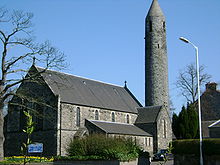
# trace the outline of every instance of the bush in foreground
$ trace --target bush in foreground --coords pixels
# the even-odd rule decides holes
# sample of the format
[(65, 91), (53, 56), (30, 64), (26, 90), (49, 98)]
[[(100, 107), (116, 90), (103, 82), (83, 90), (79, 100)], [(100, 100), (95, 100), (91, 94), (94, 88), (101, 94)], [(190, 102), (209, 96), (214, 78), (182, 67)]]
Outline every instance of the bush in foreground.
[(68, 156), (70, 157), (61, 157), (57, 159), (86, 160), (95, 160), (99, 159), (110, 160), (118, 160), (125, 161), (132, 160), (138, 157), (140, 152), (141, 152), (141, 149), (129, 139), (121, 138), (106, 137), (105, 135), (90, 135), (90, 136), (80, 139), (73, 139), (70, 143), (67, 148)]
[[(183, 155), (184, 154), (188, 154), (199, 155), (199, 139), (188, 139), (186, 140), (177, 140), (173, 142), (173, 148), (172, 153), (175, 154)], [(219, 155), (220, 153), (220, 139), (203, 139), (202, 146), (203, 144), (203, 151), (204, 155)]]

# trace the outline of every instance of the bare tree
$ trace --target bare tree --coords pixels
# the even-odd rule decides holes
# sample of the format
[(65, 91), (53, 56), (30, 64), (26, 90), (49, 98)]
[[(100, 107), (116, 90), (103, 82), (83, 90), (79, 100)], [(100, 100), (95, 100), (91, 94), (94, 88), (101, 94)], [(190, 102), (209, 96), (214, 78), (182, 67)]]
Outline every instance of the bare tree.
[(3, 146), (4, 141), (3, 128), (4, 123), (3, 110), (8, 102), (8, 98), (16, 94), (13, 89), (20, 84), (25, 81), (32, 79), (37, 75), (26, 76), (28, 69), (33, 62), (39, 64), (46, 69), (55, 67), (60, 69), (65, 66), (64, 61), (64, 54), (54, 47), (51, 46), (50, 42), (47, 41), (41, 44), (35, 43), (32, 30), (32, 23), (33, 13), (26, 13), (22, 11), (15, 11), (15, 10), (11, 12), (4, 9), (5, 8), (0, 8), (0, 43), (1, 41), (0, 48), (2, 53), (0, 61), (0, 98), (0, 158), (4, 157)]
[[(188, 64), (185, 69), (179, 73), (179, 77), (177, 78), (176, 85), (179, 90), (180, 90), (182, 95), (186, 98), (187, 102), (192, 103), (194, 103), (196, 100), (198, 96), (197, 95), (197, 85), (198, 87), (197, 79), (197, 75), (196, 68), (194, 64)], [(208, 82), (212, 76), (204, 72), (205, 68), (202, 64), (199, 69), (200, 73), (200, 84), (201, 86)]]

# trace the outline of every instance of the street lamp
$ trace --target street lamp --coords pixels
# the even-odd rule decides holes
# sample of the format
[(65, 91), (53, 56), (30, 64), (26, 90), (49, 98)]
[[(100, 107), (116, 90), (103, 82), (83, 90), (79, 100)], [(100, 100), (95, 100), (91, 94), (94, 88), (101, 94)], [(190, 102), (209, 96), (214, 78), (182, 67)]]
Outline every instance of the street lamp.
[(187, 39), (183, 37), (178, 38), (183, 42), (188, 43), (194, 47), (196, 52), (196, 60), (197, 76), (197, 81), (198, 87), (197, 85), (198, 90), (197, 88), (198, 92), (198, 102), (199, 118), (199, 127), (200, 143), (200, 165), (203, 165), (203, 161), (202, 148), (202, 134), (201, 119), (201, 111), (200, 96), (200, 82), (199, 77), (200, 79), (199, 70), (199, 64), (198, 51), (198, 47), (194, 45), (194, 44)]

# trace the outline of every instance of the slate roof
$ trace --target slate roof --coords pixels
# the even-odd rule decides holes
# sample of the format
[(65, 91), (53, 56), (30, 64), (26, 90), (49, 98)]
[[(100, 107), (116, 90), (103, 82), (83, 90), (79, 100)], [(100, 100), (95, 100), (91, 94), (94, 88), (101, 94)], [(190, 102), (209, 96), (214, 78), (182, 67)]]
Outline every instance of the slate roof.
[(100, 121), (94, 120), (86, 120), (102, 130), (106, 133), (111, 134), (117, 134), (128, 135), (145, 136), (152, 136), (152, 135), (146, 132), (132, 124), (119, 123), (113, 122)]
[(153, 0), (153, 1), (149, 10), (149, 13), (148, 11), (147, 17), (152, 16), (160, 16), (164, 17), (164, 15), (162, 11), (158, 2), (158, 0)]
[(138, 108), (138, 116), (135, 122), (136, 123), (152, 123), (156, 122), (158, 115), (163, 106), (147, 106), (149, 107), (144, 107)]
[[(50, 88), (55, 95), (60, 95), (61, 102), (71, 103), (74, 104), (94, 107), (120, 111), (125, 112), (133, 113), (137, 113), (137, 107), (141, 107), (141, 105), (134, 97), (127, 88), (122, 87), (92, 80), (71, 75), (55, 71), (50, 70), (46, 70), (45, 72), (41, 74), (43, 78)], [(38, 71), (42, 71), (44, 69), (35, 66)]]

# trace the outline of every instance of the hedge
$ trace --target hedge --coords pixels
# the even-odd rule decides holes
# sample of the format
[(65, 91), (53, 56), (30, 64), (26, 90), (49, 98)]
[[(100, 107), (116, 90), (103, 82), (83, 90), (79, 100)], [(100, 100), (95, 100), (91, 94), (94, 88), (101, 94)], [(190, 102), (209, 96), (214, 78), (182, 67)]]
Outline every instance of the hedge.
[[(177, 154), (181, 155), (184, 154), (188, 154), (199, 155), (199, 146), (200, 142), (199, 139), (188, 139), (184, 140), (177, 140), (173, 142), (173, 147), (172, 152), (173, 154)], [(203, 139), (202, 144), (203, 154), (206, 155), (219, 155), (220, 153), (220, 139)]]
[[(69, 144), (67, 148), (67, 152), (70, 159), (78, 160), (82, 160), (87, 159), (87, 160), (92, 159), (112, 160), (116, 160), (127, 161), (132, 160), (138, 157), (141, 152), (141, 150), (139, 146), (138, 146), (130, 140), (129, 139), (121, 138), (106, 137), (105, 135), (92, 135), (79, 139), (73, 139)], [(69, 159), (67, 158), (61, 157), (57, 159)]]

